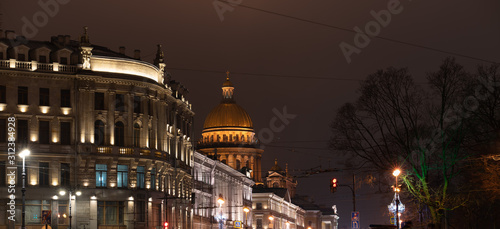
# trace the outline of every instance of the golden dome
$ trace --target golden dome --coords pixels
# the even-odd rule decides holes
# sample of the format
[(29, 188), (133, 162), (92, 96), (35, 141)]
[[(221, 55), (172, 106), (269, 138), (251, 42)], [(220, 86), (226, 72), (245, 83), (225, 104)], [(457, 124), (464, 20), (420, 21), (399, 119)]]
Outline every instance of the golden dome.
[(253, 124), (251, 119), (247, 112), (240, 106), (233, 102), (222, 102), (209, 113), (206, 118), (204, 124), (204, 130), (213, 128), (235, 127), (240, 128), (248, 128), (253, 129)]

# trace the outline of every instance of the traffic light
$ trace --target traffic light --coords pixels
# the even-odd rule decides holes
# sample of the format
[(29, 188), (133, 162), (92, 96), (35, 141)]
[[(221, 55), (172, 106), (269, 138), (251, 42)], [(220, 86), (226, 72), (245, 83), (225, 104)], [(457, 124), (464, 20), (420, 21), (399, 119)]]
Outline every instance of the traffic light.
[(331, 180), (330, 187), (332, 193), (336, 192), (337, 188), (337, 180), (338, 179), (334, 178)]
[(163, 229), (168, 229), (168, 222), (164, 222)]

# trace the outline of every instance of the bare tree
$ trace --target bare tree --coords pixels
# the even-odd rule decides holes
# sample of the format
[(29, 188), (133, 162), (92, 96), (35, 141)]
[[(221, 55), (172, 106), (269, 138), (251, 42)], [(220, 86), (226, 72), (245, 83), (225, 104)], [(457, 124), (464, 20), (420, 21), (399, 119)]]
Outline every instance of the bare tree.
[(332, 150), (353, 154), (368, 162), (374, 167), (381, 171), (388, 171), (400, 166), (405, 171), (403, 179), (408, 191), (414, 198), (428, 207), (432, 217), (432, 223), (439, 227), (445, 211), (454, 209), (464, 204), (464, 199), (457, 195), (452, 195), (451, 187), (459, 171), (458, 164), (468, 156), (462, 146), (466, 132), (464, 123), (465, 113), (469, 107), (465, 99), (470, 86), (470, 77), (461, 65), (457, 64), (453, 59), (449, 58), (444, 61), (437, 72), (427, 74), (429, 83), (424, 87), (416, 85), (406, 69), (389, 68), (385, 70), (381, 70), (369, 76), (361, 85), (360, 91), (361, 95), (354, 104), (347, 103), (339, 109), (337, 115), (332, 124), (333, 135), (331, 145)]

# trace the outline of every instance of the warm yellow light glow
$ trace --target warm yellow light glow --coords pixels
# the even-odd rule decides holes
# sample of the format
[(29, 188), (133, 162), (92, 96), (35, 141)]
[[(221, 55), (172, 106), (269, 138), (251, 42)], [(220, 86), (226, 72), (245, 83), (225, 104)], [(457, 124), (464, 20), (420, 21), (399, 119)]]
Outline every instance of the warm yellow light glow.
[(32, 135), (31, 137), (31, 141), (34, 142), (38, 141), (37, 140), (37, 139), (36, 135)]
[(57, 180), (55, 180), (52, 182), (52, 186), (57, 186), (58, 184)]
[(20, 157), (24, 157), (29, 156), (31, 152), (29, 151), (31, 150), (25, 149), (19, 154)]
[(91, 200), (97, 200), (97, 198), (94, 194), (92, 197), (91, 195)]
[(45, 106), (40, 106), (40, 109), (43, 114), (47, 114), (49, 112), (50, 108), (51, 107)]
[(59, 193), (59, 195), (64, 196), (66, 193), (66, 191), (64, 190), (60, 190)]
[(397, 177), (398, 176), (400, 175), (401, 171), (399, 169), (395, 169), (393, 172), (393, 176)]
[(71, 108), (69, 108), (63, 107), (65, 108), (61, 108), (61, 110), (64, 116), (65, 115), (69, 115), (71, 110)]
[(154, 201), (153, 200), (151, 196), (148, 200), (150, 202)]
[(83, 132), (81, 135), (81, 143), (85, 143), (85, 136)]
[(217, 199), (217, 203), (221, 204), (220, 205), (224, 204), (225, 201), (224, 200), (222, 197), (220, 197)]
[(274, 218), (273, 216), (269, 216), (268, 218), (271, 222), (272, 220), (273, 222)]
[(128, 199), (129, 201), (133, 201), (134, 199), (133, 195), (132, 197), (131, 195)]
[(145, 186), (147, 187), (145, 188), (150, 189), (150, 185), (149, 184)]
[(286, 225), (289, 226), (291, 224), (288, 222), (286, 222)]
[(58, 138), (57, 137), (53, 137), (52, 141), (54, 142), (52, 143), (57, 143), (58, 142)]
[(312, 229), (312, 227), (307, 227), (307, 229)]
[(247, 213), (251, 210), (247, 207), (244, 207), (243, 210), (246, 214)]
[(77, 191), (75, 192), (76, 196), (81, 196), (82, 194), (82, 192), (81, 191)]
[(159, 83), (160, 76), (161, 77), (159, 69), (155, 66), (148, 63), (137, 60), (126, 59), (118, 58), (104, 57), (93, 55), (91, 58), (91, 70), (94, 71), (107, 72), (127, 74), (140, 76), (151, 79)]
[(34, 185), (32, 186), (37, 185), (37, 182), (35, 181), (31, 181), (31, 185)]
[(4, 111), (5, 109), (7, 104), (0, 103), (0, 111)]
[(52, 199), (57, 200), (58, 198), (57, 194), (56, 196), (55, 194), (52, 198)]
[(28, 108), (28, 105), (18, 105), (18, 109), (19, 107), (20, 112), (24, 113), (27, 112)]
[(87, 182), (85, 182), (83, 183), (84, 187), (86, 187), (90, 184)]
[(115, 187), (115, 183), (110, 183), (111, 188), (112, 187)]

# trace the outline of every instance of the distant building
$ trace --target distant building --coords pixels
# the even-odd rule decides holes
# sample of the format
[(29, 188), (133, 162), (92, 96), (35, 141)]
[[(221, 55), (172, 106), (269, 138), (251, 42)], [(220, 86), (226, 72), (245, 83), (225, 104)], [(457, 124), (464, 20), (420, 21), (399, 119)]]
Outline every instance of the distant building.
[(288, 171), (288, 164), (286, 164), (286, 169), (284, 170), (279, 166), (278, 165), (278, 161), (279, 160), (275, 159), (275, 165), (269, 170), (267, 175), (265, 179), (266, 183), (266, 186), (270, 188), (285, 188), (289, 191), (290, 195), (293, 199), (296, 193), (296, 188), (298, 183), (295, 178), (294, 179)]
[(253, 221), (254, 229), (303, 229), (305, 225), (304, 221), (305, 211), (298, 206), (292, 203), (288, 190), (284, 188), (274, 188), (254, 187), (252, 196), (253, 208)]
[[(223, 223), (226, 228), (233, 228), (235, 222), (238, 221), (244, 224), (247, 223), (248, 227), (251, 228), (252, 216), (251, 208), (252, 204), (252, 187), (256, 183), (240, 172), (219, 161), (214, 160), (202, 154), (195, 152), (193, 169), (194, 183), (193, 191), (194, 195), (193, 215), (193, 228), (200, 229), (218, 228), (219, 219), (224, 218)], [(225, 202), (221, 205), (217, 203), (218, 198), (222, 198)], [(245, 207), (250, 211), (247, 213), (243, 212)]]
[(297, 196), (292, 199), (292, 204), (293, 203), (301, 207), (305, 212), (305, 229), (338, 229), (338, 221), (339, 217), (337, 214), (336, 206), (334, 205), (330, 207), (323, 207), (315, 204), (305, 196)]
[(237, 105), (234, 99), (234, 87), (229, 78), (229, 71), (226, 79), (222, 86), (222, 102), (212, 110), (207, 116), (205, 120), (202, 133), (202, 138), (198, 141), (197, 150), (202, 153), (218, 160), (228, 165), (235, 170), (245, 170), (250, 171), (252, 179), (258, 183), (262, 183), (261, 166), (261, 161), (263, 150), (259, 148), (259, 145), (255, 136), (252, 120), (248, 114), (241, 106)]
[[(192, 126), (194, 112), (185, 97), (186, 91), (179, 83), (171, 80), (165, 70), (162, 51), (159, 47), (153, 64), (141, 60), (139, 50), (135, 51), (133, 57), (126, 56), (124, 47), (118, 52), (90, 43), (86, 28), (79, 41), (71, 40), (69, 36), (58, 36), (49, 41), (27, 41), (21, 37), (14, 37), (12, 30), (0, 35), (0, 174), (0, 228), (18, 229), (21, 224), (21, 157), (16, 157), (13, 170), (8, 157), (10, 131), (15, 137), (16, 156), (23, 148), (31, 149), (31, 154), (27, 159), (26, 224), (29, 229), (42, 228), (42, 214), (47, 210), (51, 210), (51, 228), (67, 228), (71, 222), (72, 228), (84, 229), (126, 229), (155, 228), (168, 221), (171, 228), (192, 228), (192, 213), (191, 202), (192, 182), (191, 169), (193, 165)], [(10, 209), (7, 186), (12, 180), (4, 175), (16, 171), (15, 222), (8, 219)], [(15, 124), (15, 132), (8, 129), (11, 123)]]

